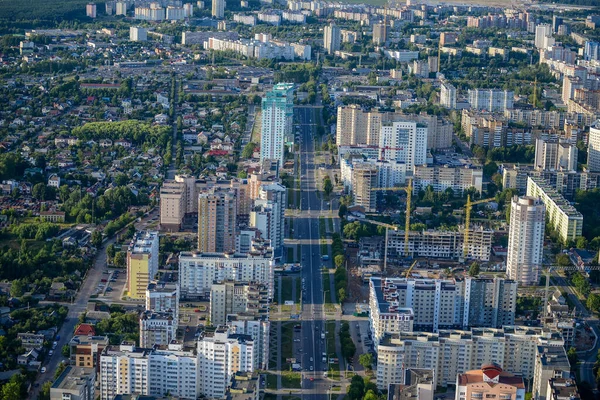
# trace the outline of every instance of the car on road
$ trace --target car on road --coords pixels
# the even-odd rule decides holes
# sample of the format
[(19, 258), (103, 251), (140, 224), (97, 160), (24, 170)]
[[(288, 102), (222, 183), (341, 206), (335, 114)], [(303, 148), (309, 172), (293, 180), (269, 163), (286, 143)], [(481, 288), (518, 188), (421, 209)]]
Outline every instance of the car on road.
[(51, 356), (55, 353), (54, 352), (53, 350), (49, 350), (49, 354), (48, 352), (49, 356)]
[[(310, 367), (310, 371), (313, 371), (314, 369), (312, 365)], [(312, 379), (314, 379), (313, 377)]]
[(46, 371), (46, 367), (42, 367), (41, 369), (41, 373), (45, 373)]
[(313, 357), (310, 357), (310, 362), (313, 362)]

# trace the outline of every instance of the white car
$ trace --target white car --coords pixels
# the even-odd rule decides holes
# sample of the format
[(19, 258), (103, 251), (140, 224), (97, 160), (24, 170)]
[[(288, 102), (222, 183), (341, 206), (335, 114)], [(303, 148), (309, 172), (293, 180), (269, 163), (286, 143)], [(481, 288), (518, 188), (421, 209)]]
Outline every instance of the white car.
[(54, 353), (53, 349), (52, 351), (51, 349), (48, 354), (50, 355), (48, 356), (52, 356)]
[(42, 367), (41, 369), (41, 373), (45, 373), (46, 371), (46, 367)]

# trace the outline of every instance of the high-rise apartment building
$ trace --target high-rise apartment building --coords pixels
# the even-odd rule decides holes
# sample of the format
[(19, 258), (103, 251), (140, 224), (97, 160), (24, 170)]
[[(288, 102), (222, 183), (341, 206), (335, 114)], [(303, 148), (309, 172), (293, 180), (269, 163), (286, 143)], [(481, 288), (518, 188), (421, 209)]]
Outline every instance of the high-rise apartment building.
[(539, 272), (541, 268), (543, 260), (543, 243), (545, 228), (545, 222), (546, 208), (542, 202), (537, 198), (533, 197), (521, 197), (515, 196), (511, 201), (508, 248), (507, 257), (507, 273), (508, 277), (522, 285), (537, 285), (539, 281)]
[(600, 60), (600, 43), (595, 41), (586, 41), (584, 47), (584, 59), (588, 61), (596, 60)]
[(548, 396), (548, 383), (550, 379), (559, 378), (571, 378), (571, 367), (564, 347), (550, 346), (541, 345), (536, 347), (536, 352), (532, 392), (534, 399), (545, 400), (554, 399)]
[(506, 90), (494, 89), (475, 89), (471, 90), (468, 90), (468, 99), (471, 109), (486, 110), (490, 112), (494, 112), (498, 111), (503, 112), (507, 109), (513, 108), (514, 98), (514, 92)]
[(463, 280), (447, 279), (381, 278), (375, 277), (370, 280), (370, 325), (375, 343), (387, 333), (411, 332), (413, 327), (418, 330), (429, 331), (452, 328), (489, 327), (496, 328), (514, 324), (516, 305), (517, 286), (516, 282), (498, 278), (467, 278)]
[(577, 171), (577, 161), (578, 149), (574, 144), (568, 141), (562, 140), (557, 137), (550, 138), (546, 137), (536, 138), (535, 155), (535, 160), (534, 165), (537, 170), (552, 170), (573, 171)]
[(140, 314), (139, 325), (140, 347), (147, 348), (151, 348), (157, 345), (167, 345), (171, 343), (171, 341), (176, 339), (176, 334), (178, 323), (173, 317), (172, 312), (156, 312), (148, 310)]
[(359, 162), (353, 164), (352, 181), (352, 192), (354, 200), (354, 205), (365, 207), (365, 212), (376, 212), (377, 204), (376, 191), (371, 190), (378, 187), (378, 169), (376, 165), (368, 162)]
[(235, 191), (212, 189), (198, 195), (198, 251), (203, 252), (229, 252), (235, 250), (235, 240), (237, 224), (237, 217), (236, 198)]
[(583, 223), (583, 215), (553, 187), (547, 183), (543, 177), (531, 176), (527, 176), (527, 196), (541, 200), (545, 207), (548, 224), (558, 233), (560, 239), (564, 242), (571, 240), (575, 240), (582, 235)]
[(350, 105), (346, 106), (339, 106), (337, 112), (336, 135), (336, 145), (341, 146), (368, 145), (375, 146), (379, 146), (379, 137), (383, 114), (375, 110), (365, 111), (358, 105)]
[(247, 335), (251, 337), (255, 344), (255, 365), (261, 369), (268, 369), (268, 363), (270, 355), (269, 351), (270, 331), (270, 322), (267, 315), (250, 312), (249, 313), (231, 314), (227, 316), (226, 324), (229, 328), (232, 334), (236, 334)]
[(591, 126), (589, 131), (588, 152), (588, 170), (591, 172), (600, 172), (600, 124), (596, 124)]
[(88, 3), (86, 6), (86, 16), (92, 18), (96, 18), (97, 16), (97, 5), (94, 3)]
[(538, 24), (535, 29), (535, 47), (538, 49), (544, 49), (554, 44), (554, 40), (552, 36), (553, 32), (551, 24)]
[(335, 23), (331, 23), (330, 25), (324, 27), (324, 47), (328, 54), (333, 55), (336, 51), (340, 49), (341, 43), (341, 31), (339, 27)]
[(120, 2), (116, 2), (115, 8), (116, 10), (115, 15), (119, 16), (120, 15), (126, 16), (127, 14), (127, 2), (123, 1), (118, 1)]
[(501, 366), (495, 363), (483, 364), (480, 369), (472, 370), (458, 374), (456, 380), (456, 389), (455, 400), (479, 398), (479, 395), (486, 399), (495, 398), (499, 398), (505, 400), (521, 400), (525, 398), (526, 387), (523, 377), (504, 371)]
[(438, 333), (402, 333), (384, 336), (376, 347), (377, 359), (377, 386), (381, 389), (387, 388), (390, 383), (400, 382), (406, 370), (412, 368), (430, 369), (434, 371), (434, 386), (454, 385), (458, 374), (478, 368), (485, 364), (496, 363), (506, 371), (531, 380), (534, 376), (534, 368), (537, 346), (542, 345), (562, 347), (564, 342), (559, 332), (530, 327), (505, 326), (500, 329), (486, 328), (474, 328), (468, 331), (454, 330), (443, 330)]
[(204, 336), (199, 339), (197, 346), (200, 371), (198, 379), (199, 391), (208, 398), (223, 398), (228, 387), (234, 375), (238, 372), (253, 372), (258, 367), (254, 364), (256, 347), (250, 335), (231, 334), (227, 326), (220, 326), (213, 332), (205, 332)]
[(424, 124), (416, 122), (395, 121), (390, 123), (384, 123), (381, 128), (379, 141), (380, 155), (380, 159), (384, 160), (401, 162), (406, 164), (407, 170), (411, 170), (416, 165), (426, 164), (428, 127)]
[(435, 192), (443, 192), (449, 188), (456, 193), (463, 193), (472, 188), (481, 194), (482, 188), (483, 173), (481, 168), (468, 166), (463, 167), (446, 165), (415, 165), (413, 171), (413, 187), (415, 191), (424, 190), (428, 187), (431, 186)]
[(228, 253), (181, 252), (179, 259), (179, 284), (182, 298), (199, 298), (210, 299), (210, 289), (215, 281), (233, 280), (240, 282), (254, 282), (266, 285), (269, 292), (268, 297), (272, 298), (273, 294), (274, 266), (275, 262), (270, 248), (254, 249), (245, 255)]
[(162, 184), (160, 191), (160, 221), (162, 229), (170, 231), (179, 231), (186, 211), (186, 188), (183, 182), (170, 181), (168, 180)]
[(54, 382), (50, 389), (50, 400), (96, 400), (95, 386), (97, 379), (96, 370), (93, 368), (88, 368), (71, 366), (67, 366), (64, 370)]
[(140, 27), (132, 27), (134, 26), (130, 27), (130, 41), (146, 41), (147, 39), (147, 29)]
[(226, 4), (226, 0), (212, 0), (212, 17), (215, 18), (220, 19), (224, 18), (224, 12)]
[(373, 36), (372, 40), (375, 45), (382, 45), (386, 43), (387, 39), (387, 28), (385, 23), (375, 23), (377, 24), (373, 24), (372, 36)]
[(145, 300), (146, 290), (148, 285), (158, 272), (159, 242), (158, 231), (140, 231), (135, 234), (129, 246), (127, 253), (127, 280), (126, 285), (128, 293), (127, 295), (133, 299)]
[(162, 346), (152, 349), (136, 347), (133, 343), (124, 343), (119, 346), (109, 346), (102, 351), (101, 359), (100, 400), (113, 400), (117, 394), (131, 394), (149, 396), (163, 396), (167, 393), (174, 397), (185, 399), (196, 399), (200, 395), (199, 374), (200, 359), (195, 349), (186, 349), (179, 343), (172, 343), (167, 346)]
[(450, 83), (446, 81), (442, 81), (440, 88), (440, 105), (452, 109), (456, 109), (457, 92), (456, 88)]
[(552, 27), (553, 33), (558, 33), (559, 26), (562, 25), (563, 25), (563, 18), (556, 15), (553, 15), (552, 23)]
[(285, 210), (287, 202), (287, 191), (285, 187), (279, 183), (273, 183), (260, 186), (258, 199), (254, 200), (254, 207), (250, 213), (250, 226), (260, 230), (262, 238), (270, 240), (277, 257), (282, 253), (285, 233), (284, 229), (285, 221)]
[(146, 310), (157, 312), (167, 312), (172, 314), (175, 321), (179, 321), (179, 298), (180, 296), (178, 283), (172, 282), (152, 281), (148, 286), (146, 290), (145, 305)]
[(261, 116), (262, 120), (261, 133), (260, 156), (261, 163), (268, 159), (277, 161), (280, 168), (284, 165), (285, 147), (286, 143), (293, 143), (293, 95), (294, 85), (290, 83), (278, 83), (266, 95), (262, 100), (262, 112)]
[(251, 282), (239, 282), (228, 280), (223, 282), (215, 282), (210, 289), (210, 320), (212, 325), (222, 325), (226, 323), (227, 316), (233, 314), (245, 313), (268, 314), (268, 287), (264, 285)]

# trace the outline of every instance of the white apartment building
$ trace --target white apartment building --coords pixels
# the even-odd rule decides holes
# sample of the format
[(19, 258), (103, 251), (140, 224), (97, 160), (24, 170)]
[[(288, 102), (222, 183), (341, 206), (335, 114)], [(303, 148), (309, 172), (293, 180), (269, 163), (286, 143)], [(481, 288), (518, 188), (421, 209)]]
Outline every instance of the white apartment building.
[(127, 2), (119, 1), (120, 2), (116, 2), (115, 9), (115, 15), (121, 15), (126, 16), (127, 12)]
[(166, 11), (166, 19), (172, 21), (185, 19), (186, 15), (186, 11), (183, 7), (167, 6)]
[(461, 194), (473, 187), (480, 194), (482, 190), (483, 173), (481, 168), (466, 166), (457, 167), (446, 165), (429, 165), (416, 165), (413, 170), (413, 187), (415, 192), (426, 189), (430, 185), (435, 192), (443, 192), (450, 187), (456, 194)]
[(147, 29), (139, 27), (130, 27), (130, 41), (146, 41), (147, 39)]
[(428, 129), (424, 124), (416, 122), (412, 122), (394, 121), (394, 122), (382, 124), (379, 138), (380, 156), (380, 160), (397, 161), (405, 163), (409, 171), (416, 165), (421, 165), (426, 163)]
[(200, 372), (198, 381), (200, 393), (209, 398), (223, 398), (230, 383), (233, 376), (238, 372), (253, 372), (257, 367), (254, 363), (255, 357), (254, 353), (256, 350), (254, 342), (250, 335), (231, 334), (227, 326), (219, 326), (214, 333), (207, 333), (199, 339), (197, 347), (200, 367)]
[(256, 16), (254, 15), (250, 15), (234, 14), (233, 19), (234, 21), (245, 25), (254, 26), (256, 25)]
[(286, 144), (286, 140), (293, 142), (293, 138), (288, 139), (293, 133), (292, 121), (293, 117), (293, 93), (294, 85), (289, 83), (280, 83), (275, 85), (271, 91), (267, 92), (266, 96), (262, 100), (262, 115), (260, 157), (261, 163), (268, 159), (278, 160), (280, 169), (284, 163), (284, 148)]
[(406, 333), (385, 335), (376, 347), (377, 355), (377, 386), (381, 389), (387, 388), (390, 383), (401, 383), (406, 369), (415, 368), (432, 369), (434, 372), (435, 386), (455, 385), (457, 375), (480, 367), (485, 364), (496, 363), (508, 372), (522, 376), (527, 379), (533, 379), (537, 345), (545, 345), (562, 347), (563, 343), (559, 333), (546, 331), (538, 328), (511, 326), (505, 326), (501, 329), (485, 328), (474, 328), (469, 331), (453, 330), (443, 330), (438, 333)]
[(546, 206), (536, 197), (520, 197), (515, 196), (511, 201), (511, 206), (509, 230), (509, 237), (507, 257), (507, 274), (509, 278), (514, 280), (523, 285), (537, 285), (539, 280), (539, 272), (541, 268), (543, 260), (543, 242), (545, 227)]
[(546, 183), (544, 179), (539, 177), (529, 176), (527, 182), (527, 195), (541, 200), (545, 206), (548, 222), (557, 233), (563, 242), (570, 240), (575, 240), (582, 235), (583, 219), (583, 215), (578, 211), (559, 193), (552, 187)]
[(97, 16), (97, 5), (94, 3), (88, 3), (86, 6), (86, 16), (92, 18), (96, 18)]
[(591, 172), (600, 172), (600, 124), (596, 124), (591, 126), (589, 131), (588, 152), (588, 170)]
[(283, 11), (282, 15), (282, 19), (293, 23), (298, 23), (302, 24), (306, 23), (306, 16), (305, 14), (301, 12)]
[(247, 313), (268, 314), (268, 290), (265, 285), (248, 282), (223, 281), (225, 282), (215, 282), (210, 289), (210, 320), (212, 325), (222, 325), (226, 323), (227, 316), (231, 314)]
[(165, 9), (161, 7), (158, 3), (151, 3), (149, 7), (135, 7), (134, 12), (134, 17), (135, 19), (151, 21), (162, 21), (166, 19), (166, 13)]
[(324, 26), (324, 47), (328, 54), (333, 54), (340, 49), (341, 43), (341, 31), (339, 27), (332, 22), (329, 26)]
[(536, 139), (535, 146), (535, 156), (534, 167), (538, 170), (552, 170), (573, 171), (577, 171), (577, 160), (578, 150), (575, 144), (557, 137), (541, 137)]
[(195, 400), (201, 394), (198, 383), (199, 371), (199, 358), (194, 349), (184, 349), (180, 343), (173, 343), (156, 349), (139, 348), (129, 343), (124, 343), (119, 346), (109, 346), (104, 349), (100, 358), (100, 400), (113, 400), (116, 394), (132, 394), (150, 396), (164, 396), (166, 392), (177, 398)]
[(220, 19), (224, 18), (224, 13), (226, 2), (226, 0), (213, 0), (212, 3), (212, 17), (215, 18)]
[(472, 226), (469, 232), (469, 242), (466, 247), (464, 243), (464, 229), (457, 231), (427, 230), (423, 231), (413, 231), (409, 232), (408, 254), (406, 253), (405, 238), (404, 231), (389, 231), (388, 236), (388, 258), (403, 257), (421, 257), (445, 259), (458, 259), (464, 256), (465, 246), (467, 251), (467, 259), (472, 259), (484, 261), (489, 261), (490, 257), (492, 241), (494, 232), (479, 226)]
[(264, 12), (260, 12), (257, 14), (257, 18), (259, 21), (271, 24), (277, 26), (281, 24), (281, 15), (277, 13), (266, 11)]
[(228, 314), (226, 324), (229, 328), (232, 334), (249, 335), (255, 343), (255, 365), (261, 369), (268, 369), (269, 354), (270, 326), (270, 322), (267, 315), (259, 315), (255, 313), (241, 313), (237, 314)]
[(440, 95), (440, 105), (452, 109), (456, 109), (457, 91), (455, 87), (450, 83), (446, 81), (442, 81), (440, 88), (441, 88)]
[(164, 282), (152, 281), (148, 286), (146, 290), (145, 305), (145, 309), (156, 312), (168, 312), (172, 314), (175, 321), (179, 321), (179, 300), (180, 296), (179, 289), (179, 284), (175, 282)]
[(413, 329), (437, 332), (439, 329), (450, 328), (491, 327), (495, 328), (514, 324), (516, 305), (517, 286), (516, 282), (498, 278), (467, 278), (463, 280), (447, 279), (387, 278), (373, 277), (370, 281), (370, 326), (375, 344), (387, 333), (411, 332)]
[(141, 314), (140, 313), (139, 324), (140, 347), (145, 348), (151, 348), (157, 345), (167, 345), (171, 343), (171, 341), (176, 339), (176, 332), (178, 324), (178, 321), (174, 319), (171, 312), (155, 312), (147, 310)]
[(551, 24), (538, 24), (535, 29), (535, 38), (534, 42), (537, 49), (545, 49), (554, 44), (554, 40), (552, 36), (553, 32)]
[(53, 383), (50, 389), (50, 400), (96, 400), (95, 387), (97, 376), (94, 368), (77, 367), (68, 365), (65, 369)]
[(181, 252), (179, 259), (179, 283), (182, 298), (195, 298), (202, 297), (208, 299), (210, 295), (210, 289), (215, 281), (233, 280), (240, 282), (255, 282), (268, 286), (269, 299), (273, 297), (274, 267), (274, 260), (272, 250), (268, 248), (261, 251), (252, 251), (245, 255), (230, 253), (215, 253)]
[(494, 112), (498, 111), (503, 112), (507, 109), (512, 109), (514, 100), (514, 92), (506, 90), (494, 89), (474, 89), (472, 90), (468, 90), (468, 99), (471, 109), (486, 110), (490, 112)]
[(549, 395), (548, 390), (548, 382), (550, 379), (563, 378), (571, 378), (571, 367), (564, 347), (549, 346), (539, 345), (536, 350), (535, 364), (532, 390), (533, 398), (541, 400), (552, 399)]
[(272, 183), (270, 184), (262, 185), (259, 190), (259, 198), (254, 201), (254, 207), (250, 213), (250, 227), (258, 229), (261, 233), (261, 237), (271, 241), (271, 245), (279, 253), (283, 248), (285, 232), (284, 229), (285, 215), (284, 215), (287, 202), (287, 192), (285, 187), (278, 183)]

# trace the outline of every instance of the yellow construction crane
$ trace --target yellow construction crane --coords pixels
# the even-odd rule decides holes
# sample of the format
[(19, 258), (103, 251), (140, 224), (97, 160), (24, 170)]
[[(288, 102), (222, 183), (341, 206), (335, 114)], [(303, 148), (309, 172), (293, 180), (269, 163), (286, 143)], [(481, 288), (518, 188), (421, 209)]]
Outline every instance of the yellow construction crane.
[(495, 201), (495, 198), (491, 198), (483, 199), (472, 202), (469, 194), (467, 197), (467, 202), (465, 206), (465, 223), (464, 234), (463, 251), (463, 255), (465, 259), (467, 258), (469, 246), (469, 240), (470, 218), (472, 207), (474, 205), (486, 203), (491, 201)]
[[(389, 187), (375, 188), (371, 188), (371, 191), (405, 191), (407, 195), (406, 203), (405, 220), (405, 231), (404, 233), (405, 253), (408, 257), (409, 249), (409, 238), (410, 226), (411, 204), (413, 187), (412, 186), (412, 179), (408, 179), (408, 185), (404, 187)], [(387, 244), (387, 236), (386, 238), (386, 246)]]
[(385, 227), (384, 253), (384, 260), (383, 271), (385, 274), (387, 267), (387, 263), (388, 243), (388, 229), (392, 229), (396, 231), (398, 230), (398, 227), (394, 225), (385, 223), (379, 221), (364, 219), (358, 219), (359, 221), (373, 224), (379, 226)]
[(409, 278), (410, 276), (410, 274), (414, 267), (417, 263), (417, 260), (414, 260), (412, 264), (406, 272), (405, 277), (405, 278)]

